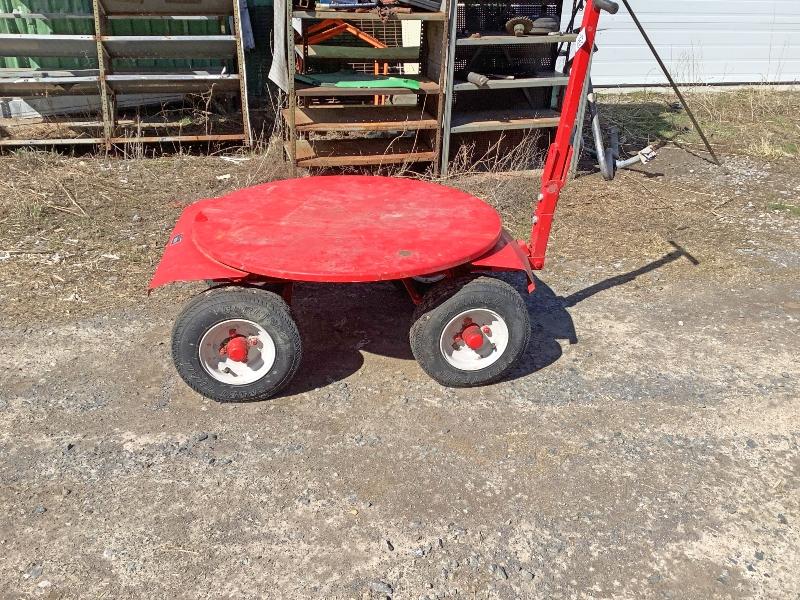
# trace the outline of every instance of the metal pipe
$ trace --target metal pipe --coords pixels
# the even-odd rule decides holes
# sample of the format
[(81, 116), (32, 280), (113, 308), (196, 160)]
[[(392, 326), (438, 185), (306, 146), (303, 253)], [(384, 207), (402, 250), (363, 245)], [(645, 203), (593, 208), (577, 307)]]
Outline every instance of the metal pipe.
[(717, 165), (721, 165), (719, 160), (705, 134), (697, 121), (688, 104), (668, 70), (632, 8), (627, 0), (622, 0), (633, 20), (638, 29), (659, 65), (663, 73), (682, 104), (700, 137)]
[[(632, 157), (622, 160), (618, 159), (614, 160), (611, 156), (607, 160), (608, 164), (613, 161), (615, 173), (618, 169), (628, 168), (637, 164), (645, 164), (653, 160), (656, 156), (655, 150), (652, 146), (648, 146)], [(597, 151), (591, 148), (587, 148), (587, 151), (592, 155), (596, 157), (597, 155)], [(607, 148), (606, 153), (611, 152), (611, 150)]]
[(585, 96), (584, 88), (587, 77), (599, 19), (599, 11), (591, 0), (587, 0), (583, 16), (580, 38), (573, 60), (568, 83), (564, 94), (559, 124), (553, 142), (550, 146), (543, 170), (541, 190), (536, 203), (532, 223), (529, 256), (532, 269), (538, 270), (543, 268), (554, 215), (558, 203), (560, 192), (566, 183), (569, 172), (569, 166), (574, 152), (573, 139), (579, 106)]
[(602, 175), (605, 180), (609, 181), (613, 180), (615, 173), (615, 165), (611, 149), (605, 149), (603, 135), (600, 122), (595, 93), (590, 78), (587, 97), (587, 101), (590, 113), (591, 123), (591, 127), (595, 145), (598, 164)]
[(467, 81), (477, 86), (482, 87), (487, 85), (490, 79), (485, 75), (479, 73), (473, 72), (469, 72), (467, 76)]
[(612, 153), (613, 158), (619, 161), (620, 155), (619, 132), (615, 126), (609, 126), (609, 142)]

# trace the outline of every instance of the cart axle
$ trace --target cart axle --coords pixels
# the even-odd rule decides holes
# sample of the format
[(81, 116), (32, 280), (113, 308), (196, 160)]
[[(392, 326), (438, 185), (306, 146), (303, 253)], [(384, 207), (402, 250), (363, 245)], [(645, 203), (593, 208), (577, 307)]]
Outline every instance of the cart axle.
[(473, 324), (465, 328), (461, 335), (462, 340), (466, 343), (467, 346), (474, 350), (480, 349), (484, 343), (484, 336), (480, 328), (477, 325)]
[(220, 355), (229, 357), (233, 361), (245, 363), (248, 361), (248, 356), (249, 348), (257, 345), (258, 341), (257, 336), (246, 337), (241, 335), (237, 335), (233, 329), (231, 333), (232, 337), (220, 348)]

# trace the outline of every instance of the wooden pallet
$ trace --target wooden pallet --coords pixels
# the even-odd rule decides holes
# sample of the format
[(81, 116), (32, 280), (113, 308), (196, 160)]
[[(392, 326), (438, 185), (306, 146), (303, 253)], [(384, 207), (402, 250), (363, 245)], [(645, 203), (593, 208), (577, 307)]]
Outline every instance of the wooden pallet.
[[(437, 119), (417, 107), (373, 106), (315, 106), (311, 107), (295, 107), (295, 125), (298, 132), (364, 131), (405, 131), (437, 128)], [(284, 109), (284, 118), (288, 120), (288, 109)]]

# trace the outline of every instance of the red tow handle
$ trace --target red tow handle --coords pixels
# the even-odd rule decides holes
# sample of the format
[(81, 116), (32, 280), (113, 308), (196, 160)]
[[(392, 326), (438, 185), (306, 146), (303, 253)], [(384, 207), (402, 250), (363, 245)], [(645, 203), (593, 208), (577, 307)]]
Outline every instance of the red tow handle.
[(576, 120), (589, 68), (590, 59), (594, 46), (600, 10), (605, 10), (613, 14), (618, 10), (619, 6), (611, 0), (587, 0), (584, 10), (582, 23), (577, 42), (578, 47), (574, 56), (562, 105), (560, 122), (554, 140), (549, 149), (543, 172), (541, 190), (534, 210), (530, 249), (530, 260), (532, 269), (543, 269), (545, 256), (554, 214), (561, 191), (567, 181), (569, 166), (572, 159)]

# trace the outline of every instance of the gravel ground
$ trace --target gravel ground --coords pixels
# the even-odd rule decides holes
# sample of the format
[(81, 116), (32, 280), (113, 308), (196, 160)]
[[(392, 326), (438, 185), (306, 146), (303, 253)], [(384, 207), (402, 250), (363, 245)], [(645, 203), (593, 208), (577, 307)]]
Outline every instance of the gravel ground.
[[(14, 241), (48, 249), (41, 254), (9, 253), (0, 263), (1, 334), (7, 349), (0, 357), (0, 593), (10, 598), (439, 598), (800, 598), (800, 414), (797, 353), (800, 312), (800, 217), (786, 206), (800, 191), (797, 162), (728, 157), (725, 171), (677, 149), (669, 149), (643, 173), (626, 172), (610, 185), (588, 175), (571, 184), (560, 209), (549, 262), (536, 293), (528, 298), (534, 331), (524, 362), (505, 382), (474, 390), (448, 390), (429, 380), (411, 358), (407, 336), (412, 307), (391, 285), (299, 286), (294, 305), (307, 353), (300, 372), (284, 396), (265, 402), (225, 406), (204, 400), (182, 384), (170, 362), (168, 343), (173, 318), (198, 286), (181, 285), (144, 295), (151, 264), (180, 208), (203, 193), (196, 181), (217, 181), (221, 165), (209, 162), (183, 183), (163, 187), (179, 201), (161, 207), (135, 193), (148, 174), (126, 174), (125, 203), (104, 214), (106, 202), (75, 198), (89, 218), (57, 212)], [(529, 202), (531, 179), (486, 177), (456, 182), (488, 198)], [(69, 174), (120, 170), (68, 159)], [(52, 252), (70, 251), (69, 260), (52, 261)], [(4, 166), (28, 168), (12, 156)], [(43, 175), (58, 180), (58, 164)]]

